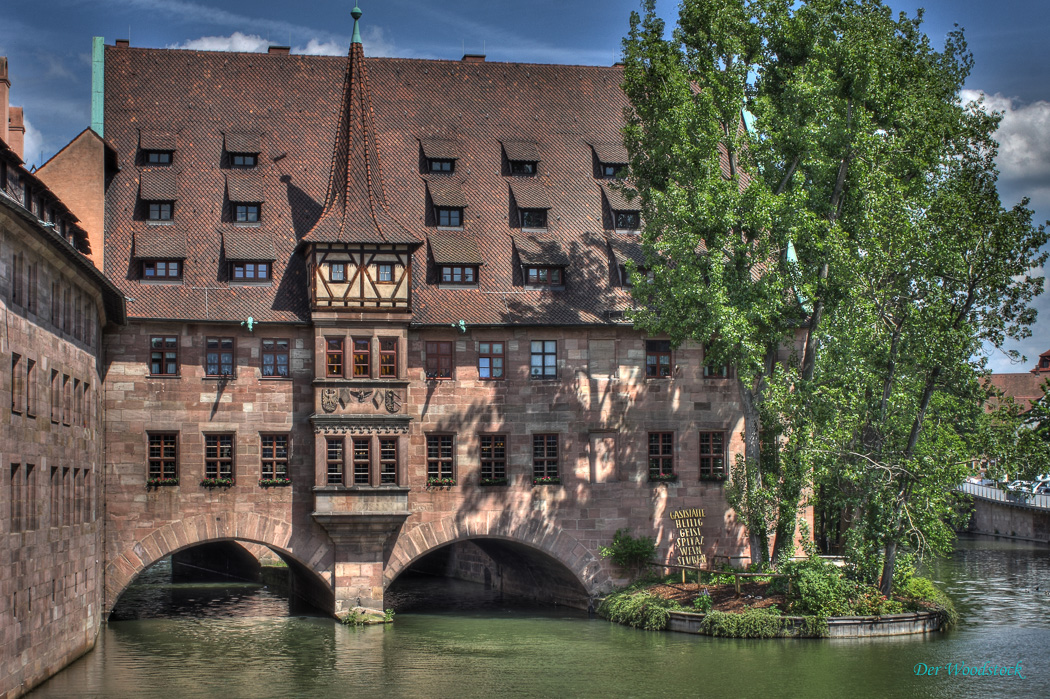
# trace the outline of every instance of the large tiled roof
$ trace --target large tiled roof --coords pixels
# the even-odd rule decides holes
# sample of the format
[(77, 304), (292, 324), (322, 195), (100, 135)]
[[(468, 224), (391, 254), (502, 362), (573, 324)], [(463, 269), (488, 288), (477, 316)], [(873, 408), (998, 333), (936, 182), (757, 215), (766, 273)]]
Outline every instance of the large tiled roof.
[[(358, 220), (354, 235), (369, 235), (378, 218), (383, 239), (419, 243), (413, 257), (413, 323), (438, 325), (463, 319), (472, 324), (604, 324), (631, 300), (617, 285), (600, 182), (594, 179), (592, 144), (618, 144), (625, 98), (620, 88), (622, 68), (375, 58), (348, 72), (348, 58), (269, 54), (240, 54), (108, 47), (106, 54), (106, 135), (126, 165), (107, 191), (106, 272), (127, 295), (129, 316), (240, 321), (250, 315), (262, 322), (304, 322), (311, 317), (302, 241), (350, 240), (345, 221)], [(183, 284), (142, 285), (131, 260), (133, 240), (150, 228), (139, 216), (140, 141), (147, 134), (166, 133), (177, 147), (170, 172), (178, 172), (175, 226), (187, 236)], [(242, 173), (224, 168), (223, 151), (232, 152), (230, 138), (243, 133), (258, 135), (259, 164), (250, 174), (257, 177), (263, 201), (257, 240), (269, 240), (274, 248), (273, 283), (269, 286), (228, 286), (219, 270), (224, 244), (240, 234), (223, 210), (228, 175)], [(427, 268), (436, 240), (426, 206), (436, 181), (457, 182), (464, 206), (462, 240), (474, 240), (483, 263), (477, 289), (440, 288)], [(558, 249), (567, 269), (564, 290), (536, 290), (523, 287), (520, 252), (530, 255), (530, 237), (541, 250)], [(511, 210), (511, 187), (519, 207), (549, 207), (547, 233), (523, 235)], [(541, 160), (539, 174), (532, 178), (503, 176), (503, 159), (513, 155)], [(425, 157), (456, 158), (455, 173), (448, 177), (425, 173)], [(347, 94), (357, 107), (349, 116), (369, 138), (352, 140), (344, 117)], [(333, 172), (333, 164), (344, 160), (355, 165)], [(466, 256), (462, 244), (445, 258)]]

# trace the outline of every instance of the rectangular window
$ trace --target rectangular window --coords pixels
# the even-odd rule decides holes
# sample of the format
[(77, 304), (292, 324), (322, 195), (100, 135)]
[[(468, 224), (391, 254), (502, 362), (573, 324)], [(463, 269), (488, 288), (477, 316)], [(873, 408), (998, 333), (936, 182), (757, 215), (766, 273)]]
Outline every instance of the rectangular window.
[(443, 227), (462, 227), (462, 208), (436, 207), (438, 226)]
[(621, 230), (638, 230), (640, 227), (640, 214), (636, 211), (614, 211), (615, 224), (615, 228)]
[(10, 389), (11, 401), (11, 411), (17, 414), (21, 414), (24, 407), (25, 399), (25, 378), (23, 373), (22, 358), (21, 354), (13, 353), (11, 367), (11, 385)]
[(205, 434), (205, 478), (233, 478), (234, 454), (234, 434)]
[(181, 262), (172, 260), (166, 261), (144, 261), (142, 264), (142, 278), (149, 280), (153, 279), (164, 280), (176, 280), (181, 279), (182, 273), (182, 266)]
[(453, 435), (427, 435), (427, 479), (454, 479), (454, 458)]
[(59, 379), (60, 373), (56, 370), (52, 370), (51, 375), (50, 386), (51, 396), (50, 394), (51, 410), (51, 421), (56, 424), (61, 421), (61, 385)]
[(397, 483), (397, 437), (382, 437), (379, 439), (380, 449), (380, 483), (393, 485)]
[(152, 336), (150, 340), (151, 346), (151, 356), (150, 363), (151, 375), (158, 376), (178, 376), (178, 336)]
[(454, 165), (455, 161), (451, 159), (442, 159), (432, 158), (428, 160), (428, 170), (432, 173), (440, 173), (449, 174), (454, 172)]
[(729, 369), (728, 365), (719, 365), (712, 362), (712, 363), (705, 364), (703, 374), (705, 378), (727, 378), (729, 375)]
[(260, 206), (257, 204), (235, 204), (235, 222), (246, 222), (253, 223), (259, 221), (259, 216)]
[(522, 161), (512, 160), (509, 161), (510, 173), (513, 175), (518, 175), (531, 176), (536, 174), (537, 166), (537, 161)]
[(12, 287), (11, 300), (13, 305), (24, 305), (23, 261), (24, 257), (22, 253), (18, 253), (13, 256), (13, 264), (11, 276), (12, 282)]
[(166, 151), (148, 151), (146, 154), (146, 163), (149, 165), (170, 165), (172, 162), (172, 152)]
[(249, 168), (257, 166), (257, 154), (236, 153), (231, 154), (231, 162), (234, 167), (240, 167)]
[(82, 401), (82, 396), (81, 383), (79, 379), (74, 378), (72, 391), (73, 399), (72, 417), (69, 423), (75, 426), (79, 424), (81, 419)]
[(377, 265), (377, 283), (384, 284), (390, 284), (394, 283), (393, 264), (382, 263)]
[(90, 422), (89, 417), (94, 418), (94, 402), (89, 382), (82, 383), (82, 408), (80, 426), (87, 428)]
[(674, 436), (672, 432), (650, 432), (648, 436), (648, 465), (650, 478), (660, 478), (674, 475), (673, 442)]
[(206, 342), (206, 375), (227, 377), (234, 375), (234, 338), (225, 338), (207, 337)]
[(477, 267), (473, 266), (441, 266), (441, 279), (442, 283), (451, 284), (475, 284), (477, 281)]
[(352, 438), (353, 454), (353, 483), (356, 485), (368, 485), (370, 481), (371, 455), (371, 437)]
[(149, 202), (148, 215), (148, 219), (155, 221), (168, 221), (172, 219), (172, 202)]
[(328, 267), (329, 271), (329, 281), (336, 282), (345, 282), (346, 278), (346, 263), (338, 262), (333, 263), (329, 263)]
[(520, 209), (521, 215), (521, 227), (529, 229), (546, 229), (548, 224), (548, 213), (546, 209)]
[(353, 378), (368, 378), (370, 375), (370, 352), (371, 338), (353, 338)]
[(262, 339), (262, 377), (282, 377), (287, 378), (289, 374), (289, 339)]
[(397, 369), (398, 363), (397, 356), (398, 338), (380, 338), (380, 378), (397, 378), (398, 373)]
[(261, 479), (282, 479), (287, 478), (288, 454), (288, 435), (261, 435)]
[(26, 415), (29, 417), (36, 417), (38, 406), (38, 397), (36, 367), (36, 361), (27, 358), (26, 363)]
[(452, 379), (453, 357), (452, 353), (453, 343), (441, 341), (428, 341), (425, 346), (426, 352), (426, 360), (425, 371), (427, 379)]
[(34, 464), (25, 464), (25, 487), (23, 493), (25, 500), (24, 505), (25, 527), (28, 530), (35, 530), (40, 527), (39, 516), (41, 508), (39, 500), (39, 495), (37, 491), (37, 476)]
[(558, 434), (535, 434), (533, 438), (533, 457), (534, 479), (547, 478), (558, 478)]
[(341, 377), (343, 374), (343, 338), (326, 338), (326, 376), (331, 377)]
[(268, 262), (234, 262), (230, 264), (230, 278), (234, 281), (267, 281), (271, 279), (271, 264)]
[(625, 164), (615, 163), (601, 163), (601, 171), (603, 178), (613, 179), (623, 177), (623, 172), (626, 168)]
[(173, 479), (178, 477), (178, 456), (177, 433), (164, 433), (160, 434), (150, 433), (148, 437), (148, 478), (156, 478)]
[(344, 462), (343, 453), (343, 440), (340, 438), (326, 438), (326, 456), (327, 484), (332, 485), (343, 485)]
[(479, 378), (483, 380), (500, 380), (504, 378), (504, 342), (479, 342), (478, 368)]
[(63, 375), (62, 388), (63, 405), (62, 416), (62, 424), (68, 426), (72, 423), (72, 386), (69, 375)]
[(24, 502), (23, 497), (24, 482), (20, 463), (10, 463), (10, 470), (9, 497), (10, 504), (10, 531), (15, 532), (22, 531), (24, 527)]
[(38, 313), (38, 263), (27, 264), (27, 282), (26, 307), (29, 312)]
[(530, 366), (530, 378), (556, 378), (557, 370), (556, 341), (547, 340), (541, 341), (533, 340), (530, 345), (531, 349)]
[(701, 479), (723, 479), (725, 475), (725, 432), (701, 432), (699, 436), (700, 474)]
[(479, 435), (480, 451), (480, 473), (482, 480), (506, 480), (506, 435)]
[(646, 378), (669, 378), (671, 375), (671, 346), (669, 340), (646, 340)]
[(51, 467), (50, 486), (50, 527), (56, 527), (61, 526), (62, 489), (61, 470), (57, 467)]
[(526, 267), (526, 284), (532, 286), (561, 286), (563, 282), (562, 279), (562, 270), (558, 267)]

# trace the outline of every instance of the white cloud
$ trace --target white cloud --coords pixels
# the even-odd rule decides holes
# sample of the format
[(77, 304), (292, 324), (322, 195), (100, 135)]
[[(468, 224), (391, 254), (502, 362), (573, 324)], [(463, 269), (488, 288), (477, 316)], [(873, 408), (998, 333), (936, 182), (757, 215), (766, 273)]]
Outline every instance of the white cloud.
[(1006, 97), (999, 93), (989, 95), (977, 90), (963, 90), (961, 96), (964, 101), (973, 101), (983, 96), (985, 109), (1002, 113), (1002, 121), (995, 135), (1000, 145), (997, 163), (1003, 180), (1009, 190), (1020, 189), (1021, 193), (1033, 197), (1034, 209), (1050, 205), (1050, 127), (1050, 102), (1043, 100), (1025, 104), (1014, 98)]
[(197, 50), (202, 51), (256, 52), (266, 52), (270, 42), (258, 35), (246, 35), (240, 32), (235, 32), (228, 36), (207, 36), (194, 39), (175, 45), (170, 45), (166, 48)]
[(23, 159), (27, 167), (43, 164), (44, 160), (41, 160), (41, 154), (44, 149), (44, 140), (42, 134), (32, 124), (29, 119), (23, 116), (23, 123), (25, 128), (24, 141), (24, 155)]

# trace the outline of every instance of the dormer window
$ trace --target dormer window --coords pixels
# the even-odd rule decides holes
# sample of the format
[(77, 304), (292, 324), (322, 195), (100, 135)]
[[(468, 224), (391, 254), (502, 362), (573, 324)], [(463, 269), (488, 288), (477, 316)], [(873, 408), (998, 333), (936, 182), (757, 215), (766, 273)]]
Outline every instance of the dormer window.
[(444, 207), (436, 207), (436, 216), (439, 227), (452, 227), (457, 228), (462, 227), (462, 208)]
[(563, 279), (562, 268), (558, 267), (526, 267), (526, 284), (529, 286), (547, 286), (554, 287), (563, 285)]
[(461, 265), (447, 265), (441, 267), (441, 282), (447, 284), (467, 284), (472, 285), (477, 283), (478, 273), (478, 268), (475, 266)]
[(376, 265), (377, 273), (377, 283), (386, 284), (394, 284), (394, 265), (389, 263), (380, 263)]
[(521, 222), (522, 229), (546, 229), (548, 218), (546, 209), (527, 209), (523, 208), (519, 209)]
[(622, 163), (604, 163), (600, 163), (600, 172), (603, 178), (608, 179), (619, 179), (623, 178), (626, 170), (626, 164)]
[(536, 174), (537, 170), (537, 161), (527, 161), (511, 160), (509, 162), (510, 174), (518, 176), (532, 176)]
[(182, 265), (180, 261), (174, 260), (153, 260), (142, 262), (142, 278), (148, 280), (180, 280), (182, 277)]
[(153, 201), (148, 203), (148, 220), (153, 221), (168, 221), (172, 220), (173, 202), (165, 202)]
[(428, 169), (430, 173), (439, 174), (452, 174), (455, 170), (455, 160), (447, 158), (428, 158)]
[(640, 214), (638, 211), (620, 210), (613, 210), (615, 227), (618, 230), (640, 230)]
[(271, 277), (272, 267), (270, 263), (266, 261), (244, 262), (239, 261), (230, 263), (230, 279), (236, 282), (259, 282), (270, 281)]
[(173, 157), (173, 151), (147, 151), (145, 154), (145, 163), (152, 166), (162, 166), (171, 165)]
[(241, 223), (255, 223), (259, 221), (260, 204), (239, 204), (234, 204), (235, 221)]
[(254, 153), (231, 153), (230, 156), (231, 165), (234, 167), (247, 168), (256, 168), (258, 156)]

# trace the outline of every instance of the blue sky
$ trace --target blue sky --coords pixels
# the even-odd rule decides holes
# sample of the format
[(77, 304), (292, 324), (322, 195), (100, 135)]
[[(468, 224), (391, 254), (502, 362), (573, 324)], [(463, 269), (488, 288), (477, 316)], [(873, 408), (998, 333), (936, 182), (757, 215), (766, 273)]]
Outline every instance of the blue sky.
[[(270, 44), (291, 45), (296, 53), (346, 54), (352, 25), (348, 0), (310, 0), (306, 2), (229, 0), (207, 3), (196, 0), (39, 0), (7, 3), (0, 29), (0, 55), (9, 56), (12, 104), (24, 106), (28, 125), (25, 161), (30, 165), (42, 163), (89, 124), (91, 36), (103, 36), (108, 44), (129, 37), (133, 46), (260, 51)], [(488, 60), (609, 65), (619, 60), (622, 36), (626, 33), (629, 13), (639, 7), (637, 0), (533, 0), (513, 3), (502, 0), (361, 0), (365, 55), (457, 59), (465, 52), (487, 53)], [(1044, 41), (1050, 34), (1050, 3), (1037, 0), (888, 0), (893, 8), (911, 13), (925, 5), (925, 29), (938, 47), (956, 22), (963, 27), (977, 63), (966, 87), (968, 97), (983, 91), (989, 104), (1006, 114), (1000, 130), (1000, 195), (1007, 206), (1028, 195), (1039, 222), (1050, 218), (1050, 62), (1045, 58)], [(1040, 352), (1050, 348), (1050, 292), (1037, 301), (1041, 317), (1033, 338), (1010, 347), (1022, 351), (1030, 361), (1012, 367), (1003, 355), (991, 355), (993, 371), (1024, 371)], [(658, 0), (658, 12), (673, 25), (677, 12), (677, 1)]]

